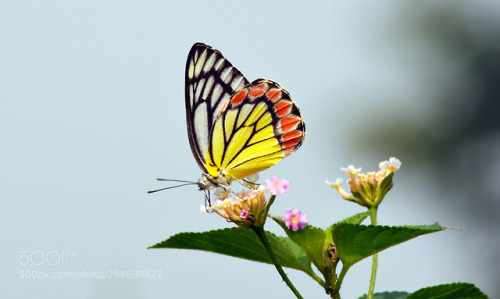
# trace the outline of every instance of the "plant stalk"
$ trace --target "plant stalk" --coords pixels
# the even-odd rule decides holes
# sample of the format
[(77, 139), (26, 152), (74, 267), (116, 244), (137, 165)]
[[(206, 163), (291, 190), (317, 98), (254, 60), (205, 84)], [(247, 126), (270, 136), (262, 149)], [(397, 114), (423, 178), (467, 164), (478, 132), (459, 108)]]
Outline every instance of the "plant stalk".
[[(373, 296), (376, 278), (378, 263), (378, 253), (375, 253), (373, 256), (372, 268), (370, 282), (369, 288), (367, 296), (367, 299), (373, 299)], [(375, 206), (370, 208), (370, 216), (371, 224), (373, 225), (377, 225), (377, 206)]]
[(331, 298), (334, 299), (340, 299), (340, 288), (344, 278), (346, 274), (350, 267), (351, 266), (347, 266), (343, 265), (340, 273), (336, 281), (333, 289), (331, 293)]
[(294, 286), (287, 276), (280, 264), (279, 260), (278, 259), (274, 253), (266, 236), (263, 227), (252, 227), (253, 230), (257, 235), (264, 246), (277, 270), (282, 278), (297, 298), (299, 298), (303, 299), (303, 298), (298, 291)]

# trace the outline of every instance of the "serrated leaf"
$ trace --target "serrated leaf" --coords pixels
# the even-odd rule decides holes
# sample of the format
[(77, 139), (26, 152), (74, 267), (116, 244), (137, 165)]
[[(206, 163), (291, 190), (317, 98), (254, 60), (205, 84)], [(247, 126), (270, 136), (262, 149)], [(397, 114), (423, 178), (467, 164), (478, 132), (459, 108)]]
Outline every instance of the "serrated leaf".
[[(326, 252), (325, 251), (329, 244), (333, 243), (331, 236), (331, 226), (325, 230), (315, 227), (311, 225), (307, 225), (304, 229), (294, 232), (293, 230), (287, 228), (282, 219), (278, 217), (272, 217), (275, 222), (282, 227), (292, 241), (298, 245), (305, 251), (309, 258), (319, 271), (325, 275), (325, 269), (327, 266), (324, 260)], [(344, 223), (359, 224), (371, 214), (368, 210), (367, 212), (362, 212), (345, 219), (335, 224)]]
[[(392, 292), (385, 291), (387, 292), (375, 293), (373, 295), (373, 299), (401, 299), (408, 298), (406, 297), (410, 294), (408, 292), (394, 291), (390, 291)], [(367, 294), (364, 294), (364, 295), (358, 298), (359, 299), (365, 299), (367, 298)]]
[(351, 224), (361, 224), (370, 214), (370, 212), (369, 211), (365, 211), (354, 215), (344, 219), (332, 225), (337, 225), (342, 223)]
[(387, 226), (360, 225), (344, 223), (339, 223), (332, 226), (332, 237), (337, 249), (338, 255), (344, 266), (350, 266), (359, 261), (373, 254), (381, 251), (392, 246), (396, 245), (414, 238), (418, 236), (443, 230), (444, 228), (437, 223), (432, 225), (391, 227)]
[(277, 218), (273, 218), (277, 224), (281, 226), (287, 234), (290, 239), (299, 246), (304, 251), (315, 266), (323, 273), (323, 253), (325, 249), (325, 241), (326, 237), (325, 230), (315, 227), (311, 225), (307, 225), (304, 229), (301, 229), (295, 232), (292, 230), (287, 228), (285, 224), (281, 219)]
[[(235, 228), (226, 228), (226, 229), (197, 233), (183, 233), (177, 234), (162, 242), (148, 248), (160, 248), (183, 249), (202, 250), (255, 261), (271, 264), (273, 264), (267, 252), (255, 233), (251, 229)], [(309, 275), (315, 275), (311, 267), (311, 262), (305, 252), (296, 244), (288, 238), (283, 237), (279, 237), (269, 232), (265, 232), (267, 237), (282, 266), (299, 270), (304, 272)]]
[(340, 221), (333, 224), (327, 228), (325, 232), (327, 236), (326, 238), (327, 242), (335, 243), (334, 242), (332, 236), (332, 231), (334, 227), (334, 226), (342, 224), (342, 223), (347, 224), (361, 224), (370, 214), (369, 210), (365, 212), (359, 213), (344, 219)]
[(446, 284), (424, 288), (417, 291), (408, 296), (407, 299), (454, 299), (477, 298), (487, 298), (487, 296), (471, 283), (453, 283), (451, 284)]

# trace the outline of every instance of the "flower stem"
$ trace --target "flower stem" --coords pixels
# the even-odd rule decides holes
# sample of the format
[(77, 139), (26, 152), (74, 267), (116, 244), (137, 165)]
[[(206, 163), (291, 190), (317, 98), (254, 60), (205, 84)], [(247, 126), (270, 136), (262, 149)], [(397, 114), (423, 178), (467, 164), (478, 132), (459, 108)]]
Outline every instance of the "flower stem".
[[(374, 290), (376, 278), (376, 274), (378, 265), (378, 253), (375, 253), (373, 256), (372, 269), (369, 288), (367, 296), (367, 299), (372, 299), (373, 297)], [(375, 206), (370, 208), (370, 216), (371, 224), (373, 225), (377, 225), (377, 206)]]
[(277, 270), (282, 278), (297, 298), (303, 298), (298, 291), (294, 286), (287, 276), (280, 264), (278, 259), (274, 253), (267, 238), (264, 230), (263, 227), (252, 227), (253, 230), (257, 235), (264, 246)]
[(334, 299), (340, 299), (340, 293), (339, 293), (341, 285), (346, 274), (350, 267), (351, 266), (346, 266), (344, 264), (339, 275), (336, 281), (333, 289), (331, 293), (331, 298)]

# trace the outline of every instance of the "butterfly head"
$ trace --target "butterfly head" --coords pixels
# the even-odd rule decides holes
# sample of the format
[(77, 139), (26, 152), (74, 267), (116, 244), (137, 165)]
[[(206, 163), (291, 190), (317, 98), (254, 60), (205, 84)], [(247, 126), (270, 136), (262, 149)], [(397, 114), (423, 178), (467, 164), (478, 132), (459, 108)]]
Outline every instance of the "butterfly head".
[(219, 187), (225, 187), (230, 185), (232, 180), (221, 173), (221, 175), (217, 176), (213, 176), (210, 174), (203, 174), (197, 184), (198, 184), (199, 190), (201, 190), (205, 191)]

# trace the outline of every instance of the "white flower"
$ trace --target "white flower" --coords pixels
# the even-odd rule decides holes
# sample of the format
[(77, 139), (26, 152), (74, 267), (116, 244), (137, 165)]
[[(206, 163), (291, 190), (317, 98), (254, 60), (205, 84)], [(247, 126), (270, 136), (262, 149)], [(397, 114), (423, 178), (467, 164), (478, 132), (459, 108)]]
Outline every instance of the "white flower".
[(397, 158), (393, 157), (392, 157), (388, 159), (390, 160), (383, 161), (379, 163), (379, 168), (386, 171), (393, 172), (397, 171), (401, 166), (402, 163)]
[(336, 189), (340, 187), (341, 183), (344, 180), (341, 178), (337, 178), (335, 182), (331, 182), (327, 180), (324, 182), (327, 184), (332, 188), (335, 188)]
[(269, 188), (266, 187), (268, 186), (262, 185), (258, 185), (257, 189), (259, 193), (268, 193), (270, 192)]
[(352, 175), (354, 175), (360, 172), (361, 170), (361, 168), (356, 169), (352, 164), (350, 165), (346, 168), (342, 167), (340, 168), (342, 172)]
[(215, 211), (222, 209), (228, 205), (232, 200), (233, 199), (227, 198), (223, 200), (219, 199), (217, 199), (211, 206), (206, 209), (210, 210)]

